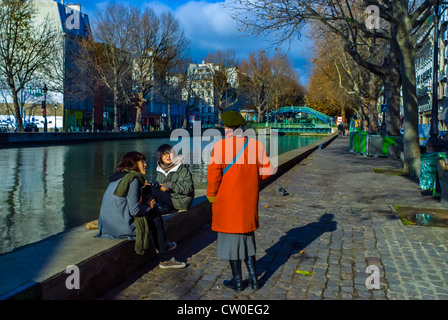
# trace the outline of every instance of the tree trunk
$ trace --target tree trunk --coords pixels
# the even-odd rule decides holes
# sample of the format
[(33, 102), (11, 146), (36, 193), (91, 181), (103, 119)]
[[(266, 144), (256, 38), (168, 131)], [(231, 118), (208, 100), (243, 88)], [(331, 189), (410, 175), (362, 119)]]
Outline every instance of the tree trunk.
[(113, 96), (114, 94), (114, 131), (119, 133), (120, 129), (118, 126), (118, 117), (119, 119), (118, 112), (118, 79), (116, 71), (114, 71)]
[(420, 177), (420, 150), (418, 136), (418, 102), (416, 92), (415, 61), (415, 51), (412, 36), (412, 24), (406, 11), (403, 15), (402, 23), (398, 25), (397, 32), (397, 42), (399, 51), (402, 80), (404, 108), (404, 172), (414, 176)]
[(222, 112), (221, 108), (218, 107), (218, 124), (221, 124), (222, 122), (221, 118), (222, 116)]
[[(401, 75), (399, 55), (399, 50), (395, 42), (391, 41), (390, 45), (391, 45), (387, 59), (387, 65), (386, 63), (387, 71), (384, 80), (386, 101), (387, 105), (386, 114), (386, 135), (391, 136), (400, 136), (400, 116), (401, 94), (401, 88), (402, 84)], [(392, 24), (391, 29), (392, 34), (396, 37), (396, 26)]]
[(115, 132), (119, 132), (119, 128), (118, 119), (119, 118), (118, 113), (118, 90), (116, 82), (114, 84), (113, 96), (114, 112), (114, 130)]
[(360, 125), (361, 131), (363, 131), (367, 132), (368, 130), (369, 125), (368, 122), (368, 102), (367, 98), (361, 98), (360, 117)]
[[(141, 123), (142, 117), (142, 109), (143, 105), (145, 102), (143, 94), (143, 93), (142, 89), (139, 93), (138, 91), (138, 99), (136, 107), (136, 112), (135, 127), (135, 131), (138, 132), (143, 132)], [(141, 85), (140, 88), (142, 87)]]
[(341, 115), (343, 120), (343, 124), (347, 124), (346, 113), (345, 106), (341, 108)]
[(399, 71), (397, 68), (391, 67), (390, 72), (386, 75), (385, 80), (385, 93), (387, 102), (386, 117), (386, 135), (391, 136), (400, 136), (400, 109), (401, 81)]
[(369, 96), (367, 101), (368, 111), (368, 132), (374, 134), (378, 133), (378, 113), (377, 104), (379, 93), (379, 82), (373, 74), (371, 77), (373, 81), (371, 83), (369, 89)]
[(16, 123), (17, 132), (24, 132), (23, 121), (20, 111), (20, 107), (18, 99), (18, 93), (15, 88), (14, 86), (10, 86), (11, 92), (12, 92), (14, 109), (15, 113)]
[(372, 134), (374, 134), (378, 133), (378, 119), (377, 104), (377, 100), (371, 97), (370, 97), (368, 101), (368, 132)]
[(190, 120), (189, 119), (189, 112), (190, 100), (190, 96), (188, 93), (187, 101), (186, 101), (184, 117), (183, 121), (182, 128), (186, 129), (188, 128), (188, 124)]
[(172, 126), (171, 121), (171, 104), (169, 99), (168, 98), (167, 107), (167, 122), (168, 130), (171, 130)]
[(142, 132), (141, 119), (142, 121), (142, 106), (140, 105), (136, 107), (136, 114), (135, 127), (135, 131), (138, 132)]

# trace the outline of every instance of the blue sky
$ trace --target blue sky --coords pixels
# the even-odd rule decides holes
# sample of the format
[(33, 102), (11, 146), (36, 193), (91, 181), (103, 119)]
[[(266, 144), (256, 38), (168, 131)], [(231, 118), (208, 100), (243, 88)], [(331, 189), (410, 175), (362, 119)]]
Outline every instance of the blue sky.
[[(145, 0), (115, 0), (115, 2), (132, 4), (142, 8), (151, 7), (157, 12), (171, 11), (181, 24), (185, 32), (186, 37), (190, 40), (191, 46), (191, 55), (194, 62), (200, 62), (209, 53), (219, 50), (234, 49), (241, 60), (247, 58), (250, 52), (254, 52), (260, 49), (266, 49), (272, 56), (274, 48), (269, 48), (270, 43), (263, 38), (254, 38), (238, 31), (235, 21), (229, 16), (224, 8), (224, 0), (219, 1), (215, 0), (192, 1), (176, 0), (159, 0), (155, 1)], [(301, 79), (302, 84), (306, 84), (308, 76), (308, 71), (309, 67), (307, 59), (310, 55), (310, 49), (312, 42), (308, 39), (294, 41), (289, 49), (285, 46), (284, 50), (292, 60), (294, 64), (294, 68), (298, 73)], [(82, 11), (92, 17), (95, 12), (105, 7), (110, 0), (75, 0), (69, 1), (65, 0), (65, 3), (80, 3), (82, 7)]]

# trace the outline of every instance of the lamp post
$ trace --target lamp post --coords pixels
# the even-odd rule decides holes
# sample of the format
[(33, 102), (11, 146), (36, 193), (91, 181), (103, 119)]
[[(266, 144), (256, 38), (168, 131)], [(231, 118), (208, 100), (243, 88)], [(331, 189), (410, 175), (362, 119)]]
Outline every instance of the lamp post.
[(56, 117), (57, 103), (55, 103), (54, 106), (55, 110), (54, 117), (54, 131), (55, 133), (59, 131), (58, 130), (56, 124)]
[(46, 106), (46, 95), (48, 90), (46, 85), (45, 83), (43, 89), (44, 95), (44, 99), (42, 109), (43, 107), (44, 124), (44, 132), (47, 132), (47, 123)]

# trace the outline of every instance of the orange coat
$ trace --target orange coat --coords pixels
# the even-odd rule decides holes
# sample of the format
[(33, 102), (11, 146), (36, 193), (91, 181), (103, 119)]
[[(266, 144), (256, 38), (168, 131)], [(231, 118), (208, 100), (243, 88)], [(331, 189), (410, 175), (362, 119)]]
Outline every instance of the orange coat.
[(262, 143), (254, 139), (250, 139), (248, 144), (244, 152), (233, 166), (223, 175), (223, 171), (229, 163), (233, 160), (244, 144), (246, 137), (237, 137), (231, 134), (231, 136), (217, 142), (213, 148), (207, 174), (208, 187), (207, 188), (207, 197), (216, 197), (212, 205), (212, 230), (224, 233), (246, 233), (254, 231), (259, 227), (258, 214), (258, 210), (260, 182), (272, 174), (274, 169)]

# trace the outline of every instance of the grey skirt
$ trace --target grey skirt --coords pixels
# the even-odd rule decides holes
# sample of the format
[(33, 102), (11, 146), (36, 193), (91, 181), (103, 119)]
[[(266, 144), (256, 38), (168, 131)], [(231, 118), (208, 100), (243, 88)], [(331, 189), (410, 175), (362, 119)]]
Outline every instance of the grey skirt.
[(218, 257), (223, 259), (230, 260), (245, 260), (250, 256), (254, 256), (256, 253), (256, 248), (255, 237), (254, 232), (243, 234), (236, 234), (222, 233), (218, 232), (217, 239), (217, 246), (216, 253)]

